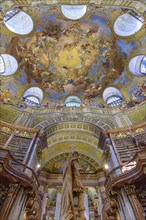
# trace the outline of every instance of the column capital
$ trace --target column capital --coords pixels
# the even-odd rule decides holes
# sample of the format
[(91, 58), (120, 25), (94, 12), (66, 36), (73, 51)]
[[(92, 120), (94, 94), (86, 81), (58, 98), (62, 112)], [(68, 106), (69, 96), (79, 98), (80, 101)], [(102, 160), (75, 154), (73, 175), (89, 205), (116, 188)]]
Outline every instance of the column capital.
[(20, 187), (20, 185), (18, 184), (11, 184), (10, 183), (9, 188), (8, 194), (10, 195), (16, 192), (17, 192), (17, 191)]
[(124, 188), (125, 190), (128, 195), (135, 194), (135, 186), (133, 185), (125, 185)]
[(61, 193), (62, 187), (63, 186), (56, 186), (57, 193)]
[(129, 198), (131, 205), (133, 208), (135, 215), (136, 219), (139, 220), (143, 220), (145, 219), (144, 216), (143, 210), (141, 205), (137, 197), (136, 193), (136, 189), (135, 185), (125, 185), (124, 187)]

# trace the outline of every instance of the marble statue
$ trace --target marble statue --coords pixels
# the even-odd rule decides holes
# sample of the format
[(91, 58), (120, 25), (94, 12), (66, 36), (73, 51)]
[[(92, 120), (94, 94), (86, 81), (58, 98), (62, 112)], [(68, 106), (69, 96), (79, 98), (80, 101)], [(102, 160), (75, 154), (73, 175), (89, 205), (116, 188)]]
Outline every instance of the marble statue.
[(80, 172), (78, 172), (82, 169), (79, 166), (78, 159), (79, 153), (75, 151), (72, 154), (66, 161), (64, 168), (63, 175), (63, 185), (61, 195), (61, 199), (60, 216), (60, 220), (74, 220), (76, 219), (75, 215), (74, 202), (74, 198), (78, 198), (78, 207), (79, 219), (82, 220), (86, 220), (84, 213), (85, 208), (84, 205), (84, 188), (82, 184), (80, 176)]

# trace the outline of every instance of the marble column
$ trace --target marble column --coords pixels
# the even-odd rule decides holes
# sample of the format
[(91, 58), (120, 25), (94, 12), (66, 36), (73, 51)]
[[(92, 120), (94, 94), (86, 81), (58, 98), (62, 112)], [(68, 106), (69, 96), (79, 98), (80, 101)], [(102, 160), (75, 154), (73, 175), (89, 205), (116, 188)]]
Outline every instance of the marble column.
[(89, 216), (89, 212), (88, 199), (88, 195), (86, 194), (84, 194), (84, 201), (85, 213), (84, 211), (86, 219), (86, 220), (90, 220)]
[(48, 201), (47, 194), (45, 192), (43, 195), (42, 203), (42, 207), (41, 220), (42, 220), (44, 215), (45, 215), (46, 209), (47, 199)]
[(31, 166), (32, 160), (32, 158), (36, 150), (37, 144), (37, 138), (35, 133), (32, 138), (31, 143), (30, 143), (26, 153), (25, 157), (23, 161), (23, 165), (24, 164), (28, 166)]
[(132, 123), (126, 114), (125, 116), (124, 114), (125, 120), (126, 121), (128, 125), (132, 125)]
[(117, 124), (119, 128), (121, 128), (125, 126), (132, 125), (132, 124), (130, 120), (127, 115), (123, 114), (125, 113), (121, 113), (114, 116), (114, 117)]
[(28, 162), (27, 166), (30, 167), (36, 172), (38, 168), (37, 169), (38, 159), (36, 153), (36, 149), (38, 144), (37, 141), (36, 141), (33, 147), (33, 149), (31, 153), (31, 155)]
[(127, 196), (126, 191), (125, 193), (125, 189), (122, 188), (121, 191), (122, 200), (121, 201), (124, 213), (127, 219), (133, 220), (137, 220), (133, 209), (128, 197)]
[(118, 115), (115, 115), (114, 117), (117, 124), (120, 129), (121, 127), (122, 129), (123, 125), (121, 122), (120, 117), (119, 119)]
[(133, 185), (125, 185), (125, 187), (124, 187), (128, 196), (129, 199), (134, 212), (136, 217), (136, 220), (145, 220), (144, 214), (142, 208), (141, 204), (140, 204), (135, 191), (135, 186)]
[(8, 220), (16, 219), (19, 220), (23, 219), (24, 214), (25, 210), (25, 206), (26, 196), (24, 194), (25, 190), (24, 192), (24, 188), (21, 188), (19, 191), (19, 192), (15, 200), (15, 202), (14, 202), (8, 218)]
[(105, 190), (104, 186), (100, 185), (99, 187), (96, 187), (96, 189), (98, 197), (98, 213), (101, 220), (103, 219), (102, 216), (103, 205), (103, 201), (105, 196)]
[[(118, 160), (118, 156), (116, 155), (118, 155), (116, 151), (116, 150), (112, 144), (110, 140), (108, 140), (108, 144), (110, 151), (110, 160), (109, 158), (110, 166), (110, 171), (111, 171), (115, 168), (119, 166), (120, 164)], [(115, 172), (117, 176), (118, 175), (122, 173), (123, 172), (119, 169), (118, 168)]]
[(10, 212), (15, 200), (20, 186), (17, 184), (10, 184), (9, 186), (9, 190), (7, 196), (5, 200), (2, 208), (1, 213), (0, 219), (3, 220), (8, 220), (8, 217)]
[(119, 203), (118, 209), (120, 217), (121, 220), (125, 220), (126, 218), (126, 217), (123, 206), (124, 206), (123, 201), (121, 197), (121, 196), (118, 195), (117, 197), (118, 205)]
[(56, 204), (55, 212), (55, 216), (54, 220), (58, 220), (59, 219), (60, 211), (61, 195), (62, 194), (58, 192), (57, 194), (57, 198), (56, 201), (57, 199)]

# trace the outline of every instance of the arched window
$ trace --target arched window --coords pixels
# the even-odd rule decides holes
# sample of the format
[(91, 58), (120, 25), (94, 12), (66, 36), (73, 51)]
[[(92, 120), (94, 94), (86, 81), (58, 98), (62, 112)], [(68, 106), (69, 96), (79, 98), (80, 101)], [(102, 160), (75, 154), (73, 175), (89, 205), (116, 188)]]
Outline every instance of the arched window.
[(137, 76), (142, 76), (146, 75), (146, 56), (142, 55), (139, 55), (134, 57), (130, 60), (129, 65), (129, 69), (131, 73)]
[(129, 36), (134, 34), (138, 31), (139, 31), (142, 26), (144, 21), (143, 22), (143, 18), (133, 13), (127, 13), (122, 15), (117, 18), (114, 24), (114, 30), (117, 35), (124, 37)]
[(116, 88), (114, 87), (109, 87), (105, 89), (103, 93), (103, 98), (105, 103), (106, 101), (106, 104), (112, 107), (115, 107), (121, 104), (122, 102), (122, 95), (120, 91)]
[(87, 6), (85, 5), (62, 5), (61, 8), (61, 10), (64, 16), (69, 19), (74, 20), (80, 19), (81, 18), (85, 15), (87, 8)]
[(140, 66), (140, 70), (141, 74), (146, 75), (146, 56), (144, 56), (141, 62)]
[(106, 103), (112, 107), (120, 105), (122, 101), (122, 98), (121, 97), (117, 95), (112, 95), (114, 96), (108, 97), (107, 101), (108, 102)]
[(70, 96), (66, 98), (65, 102), (65, 106), (68, 107), (75, 107), (73, 106), (77, 107), (80, 107), (81, 105), (81, 101), (79, 97), (75, 96)]
[(39, 105), (40, 101), (39, 98), (31, 95), (32, 96), (28, 96), (24, 98), (24, 102), (29, 105), (34, 106)]
[(32, 87), (27, 90), (25, 92), (23, 96), (24, 103), (30, 106), (35, 106), (39, 105), (43, 98), (43, 92), (40, 88), (36, 87)]
[(7, 12), (4, 18), (4, 22), (7, 28), (11, 31), (17, 34), (24, 35), (29, 34), (33, 29), (33, 22), (30, 16), (26, 13), (22, 11), (18, 10), (12, 10)]
[(4, 74), (5, 70), (4, 60), (3, 59), (1, 55), (0, 58), (0, 74)]
[(8, 76), (13, 74), (17, 71), (18, 67), (18, 64), (16, 59), (14, 59), (16, 58), (8, 54), (1, 54), (0, 57), (0, 74), (3, 76)]

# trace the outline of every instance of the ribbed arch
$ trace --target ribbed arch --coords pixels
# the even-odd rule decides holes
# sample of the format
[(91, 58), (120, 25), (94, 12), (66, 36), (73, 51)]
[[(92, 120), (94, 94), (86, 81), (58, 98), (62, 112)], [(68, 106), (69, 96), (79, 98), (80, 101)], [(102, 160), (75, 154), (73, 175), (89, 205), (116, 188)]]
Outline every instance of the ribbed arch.
[(79, 123), (83, 124), (81, 123), (86, 123), (94, 126), (95, 124), (96, 128), (104, 130), (108, 130), (113, 128), (114, 126), (112, 128), (111, 124), (109, 125), (107, 121), (107, 123), (101, 120), (91, 117), (82, 117), (81, 119), (81, 117), (77, 119), (75, 116), (75, 118), (71, 118), (70, 120), (65, 117), (61, 116), (60, 118), (58, 115), (58, 117), (47, 119), (49, 120), (45, 120), (36, 125), (35, 128), (37, 128), (43, 130), (43, 131), (50, 127), (52, 125), (59, 125), (60, 122), (60, 125), (64, 123), (73, 123), (75, 122)]

